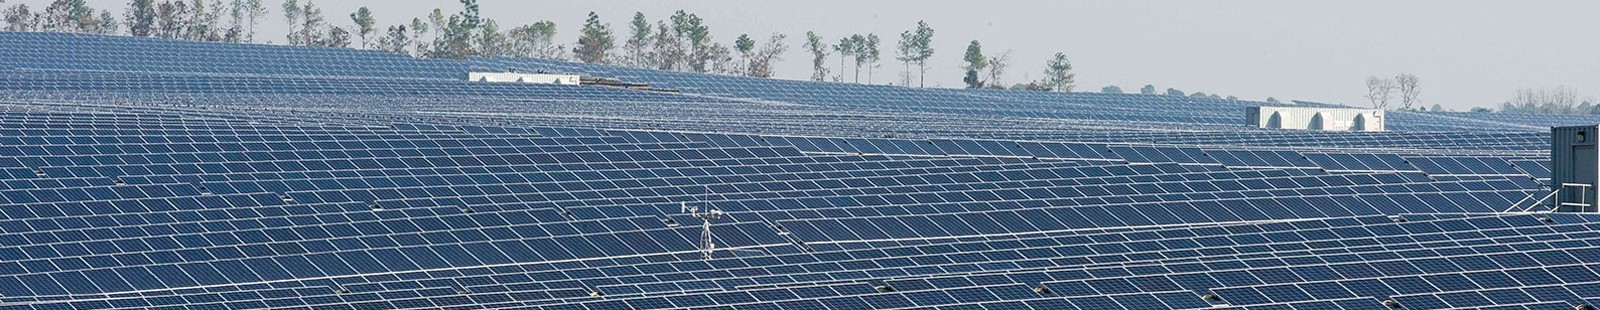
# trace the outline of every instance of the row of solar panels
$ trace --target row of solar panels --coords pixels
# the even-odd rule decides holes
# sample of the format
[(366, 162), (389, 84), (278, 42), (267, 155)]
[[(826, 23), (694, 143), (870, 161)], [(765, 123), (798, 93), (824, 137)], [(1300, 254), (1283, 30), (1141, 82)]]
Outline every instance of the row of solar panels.
[[(1537, 133), (1481, 133), (1485, 130), (1524, 130), (1506, 117), (1396, 112), (1401, 132), (1337, 133), (1249, 130), (1233, 124), (1231, 113), (1256, 103), (1157, 96), (941, 90), (737, 78), (515, 59), (417, 60), (377, 53), (72, 35), (0, 33), (2, 70), (0, 107), (0, 296), (0, 309), (376, 308), (739, 309), (985, 308), (990, 309), (1175, 309), (1570, 308), (1600, 299), (1600, 272), (1584, 260), (1597, 255), (1594, 216), (1570, 214), (1493, 214), (1543, 193), (1548, 137)], [(492, 85), (455, 81), (450, 76), (466, 66), (573, 72), (682, 89), (676, 94), (582, 86)], [(706, 227), (686, 206), (724, 212)], [(1462, 132), (1416, 133), (1416, 129), (1469, 129)]]
[[(185, 206), (188, 208), (200, 208), (200, 206), (213, 205), (222, 205), (249, 206), (255, 203), (270, 203), (270, 205), (277, 205), (277, 203), (283, 203), (282, 199), (276, 195), (250, 195), (251, 200), (226, 201), (228, 203), (182, 203), (182, 205), (173, 205), (178, 207), (178, 209), (150, 209), (153, 206), (163, 206), (161, 205), (149, 205), (151, 200), (132, 200), (135, 201), (144, 201), (144, 203), (131, 203), (131, 205), (122, 206), (117, 203), (110, 203), (110, 209), (87, 208), (77, 209), (77, 211), (66, 211), (66, 209), (62, 209), (61, 213), (55, 214), (48, 213), (42, 214), (7, 214), (13, 219), (32, 219), (32, 217), (54, 217), (54, 219), (66, 219), (66, 216), (78, 217), (87, 216), (91, 214), (123, 214), (123, 216), (130, 216), (137, 213), (163, 213), (163, 211), (177, 211)], [(165, 194), (160, 189), (173, 190), (174, 195), (204, 195), (194, 189), (194, 185), (190, 184), (156, 185), (153, 187), (150, 185), (126, 184), (121, 187), (131, 187), (131, 189), (123, 190), (128, 195), (133, 195), (133, 197), (114, 197), (117, 198), (137, 198), (141, 195), (154, 195), (158, 197)], [(426, 197), (438, 198), (443, 197), (451, 197), (451, 195), (462, 195), (462, 189), (469, 189), (469, 187), (462, 187), (461, 182), (468, 184), (479, 181), (473, 177), (465, 177), (453, 182), (443, 180), (437, 184), (432, 185), (432, 187), (443, 187), (443, 189), (448, 189), (448, 192), (437, 193), (431, 192)], [(982, 217), (971, 217), (968, 219), (963, 219), (955, 214), (946, 214), (948, 211), (939, 211), (939, 209), (931, 209), (931, 211), (938, 211), (940, 217), (949, 217), (955, 221), (951, 223), (956, 225), (946, 225), (952, 229), (959, 226), (958, 222), (970, 222), (970, 219), (980, 219)], [(773, 155), (757, 155), (757, 153), (747, 153), (744, 157), (764, 158), (768, 160), (779, 157), (811, 158), (796, 152), (788, 155), (781, 155), (781, 153), (773, 153)], [(469, 206), (479, 213), (488, 213), (495, 210), (490, 208), (480, 208), (480, 203), (462, 203), (462, 205), (439, 205), (446, 209), (461, 209), (461, 206)], [(316, 203), (324, 198), (319, 195), (289, 195), (297, 203)], [(569, 160), (578, 160), (578, 164), (584, 161), (594, 161), (596, 163), (619, 163), (612, 158), (598, 157), (590, 158), (578, 157), (574, 157)], [(1125, 169), (1125, 171), (1104, 171), (1104, 176), (1116, 176), (1120, 177), (1133, 176), (1139, 172), (1134, 169)], [(1099, 217), (1090, 217), (1099, 221), (1118, 221), (1118, 219), (1133, 219), (1133, 217), (1125, 217), (1129, 214), (1122, 214), (1122, 216), (1113, 216), (1109, 212)], [(747, 190), (764, 189), (766, 187), (749, 187), (749, 189), (741, 189), (741, 187), (729, 187), (722, 194), (747, 192)], [(51, 227), (51, 224), (43, 224), (43, 222), (29, 221), (24, 230), (34, 230), (37, 232), (37, 227)], [(380, 180), (373, 177), (358, 177), (358, 174), (352, 174), (356, 181), (361, 181), (368, 186), (371, 182)], [(599, 257), (615, 256), (616, 252), (590, 251), (585, 251), (590, 252), (590, 256)], [(707, 179), (707, 184), (701, 185), (701, 187), (712, 187), (712, 185), (726, 185), (726, 182), (719, 179)], [(1024, 179), (1032, 179), (1035, 174), (998, 174), (998, 176), (1007, 177), (1024, 177)], [(322, 179), (322, 177), (331, 177), (331, 179), (339, 179), (333, 173), (326, 176), (319, 177), (312, 174), (305, 174), (297, 177), (307, 177), (307, 179)], [(510, 179), (510, 181), (497, 176), (489, 184), (498, 184), (498, 182), (512, 182), (513, 185), (524, 181), (515, 181), (515, 179)], [(470, 173), (470, 171), (453, 171), (460, 176), (485, 176), (485, 173)], [(578, 177), (580, 174), (572, 174), (577, 179), (590, 179), (606, 176), (597, 172), (588, 177)], [(989, 235), (989, 233), (975, 232), (958, 232), (951, 235)], [(440, 166), (440, 163), (451, 163), (451, 161), (423, 161), (428, 166)], [(30, 270), (30, 273), (38, 272), (38, 270), (50, 270), (50, 268), (43, 268), (43, 265), (37, 265), (37, 267), (27, 268), (23, 270)], [(631, 209), (636, 212), (641, 207), (637, 205), (622, 205), (620, 209)], [(811, 233), (793, 233), (801, 240), (805, 240), (805, 238), (810, 238)], [(974, 225), (974, 227), (984, 227), (984, 229), (994, 229), (994, 227), (1005, 227), (1005, 225)], [(813, 166), (813, 168), (805, 169), (806, 173), (819, 173), (820, 166)], [(520, 190), (520, 192), (527, 192), (546, 193), (550, 190), (529, 189), (531, 190)], [(707, 161), (701, 165), (718, 166), (727, 166), (713, 161)], [(64, 264), (64, 262), (55, 262), (51, 260), (46, 265), (53, 267)], [(125, 222), (119, 221), (102, 222), (101, 225), (118, 224), (125, 224)], [(1004, 197), (990, 197), (983, 200), (1000, 200), (1004, 201), (1009, 199)], [(249, 171), (226, 171), (226, 173), (258, 173), (258, 171)], [(331, 181), (327, 184), (332, 184), (336, 187), (345, 187), (338, 181)], [(48, 211), (48, 208), (25, 208), (31, 211)], [(534, 198), (534, 201), (550, 201), (550, 197), (543, 197), (541, 198)], [(27, 197), (39, 197), (34, 193), (43, 193), (35, 191), (27, 193)], [(763, 173), (757, 170), (751, 173), (760, 174), (763, 176), (771, 176), (771, 173)], [(1214, 177), (1223, 177), (1232, 176), (1232, 174), (1214, 174)], [(1125, 195), (1125, 193), (1113, 193), (1107, 192), (1100, 195)], [(878, 173), (886, 173), (885, 169), (869, 169)], [(263, 174), (245, 174), (245, 176), (256, 177), (261, 177)], [(785, 223), (786, 227), (800, 227), (800, 224), (789, 224)], [(960, 181), (960, 179), (951, 179), (946, 182), (971, 182), (969, 181)], [(297, 176), (277, 176), (283, 179), (292, 179)], [(1149, 173), (1162, 174), (1169, 174), (1162, 171), (1149, 171)], [(506, 195), (514, 195), (515, 190), (506, 190)], [(232, 195), (222, 195), (222, 193), (212, 193), (221, 197), (232, 197)], [(623, 197), (638, 197), (638, 195), (630, 195), (630, 193), (624, 193)], [(304, 163), (304, 160), (294, 160), (287, 163)], [(587, 200), (571, 200), (570, 203), (580, 203)], [(915, 205), (923, 205), (923, 203), (917, 203), (917, 201), (906, 201)], [(928, 181), (925, 176), (916, 178), (924, 182)], [(573, 182), (559, 182), (564, 186), (573, 184)], [(840, 230), (840, 232), (855, 232), (847, 227), (845, 230)], [(680, 251), (689, 251), (694, 248), (680, 248)], [(682, 177), (687, 181), (693, 181), (693, 177)], [(602, 217), (603, 213), (598, 214), (590, 214), (590, 216)], [(122, 182), (134, 181), (134, 177), (125, 177), (129, 180)], [(490, 195), (490, 193), (474, 193), (474, 195)], [(835, 241), (833, 240), (809, 240), (816, 244), (816, 241)], [(45, 176), (56, 177), (71, 177), (69, 176), (51, 176), (47, 172)], [(588, 213), (574, 213), (574, 216), (581, 216)], [(740, 244), (727, 240), (725, 244)], [(111, 249), (123, 249), (123, 246), (115, 246)], [(730, 208), (725, 208), (729, 211), (738, 211), (738, 209)], [(1080, 165), (1080, 163), (1067, 163), (1067, 165)], [(1184, 166), (1171, 166), (1171, 168), (1184, 168)], [(885, 219), (895, 219), (899, 221), (896, 217), (885, 217)], [(1039, 225), (1028, 221), (1026, 225)], [(32, 262), (45, 262), (45, 260), (32, 260)], [(595, 166), (583, 166), (587, 169), (591, 169)], [(930, 225), (918, 225), (918, 227), (930, 227)], [(594, 249), (606, 249), (596, 245)], [(349, 198), (346, 193), (341, 193), (345, 198)], [(1501, 197), (1502, 202), (1510, 197)], [(763, 200), (758, 199), (754, 201), (768, 201), (770, 198)], [(98, 171), (98, 169), (88, 169), (88, 171)], [(931, 225), (931, 227), (941, 227), (941, 225)], [(775, 233), (768, 230), (771, 237)], [(610, 249), (620, 249), (612, 245)], [(892, 201), (885, 200), (885, 203), (894, 203)], [(555, 181), (554, 177), (546, 182)], [(437, 175), (440, 171), (431, 171)], [(488, 176), (494, 176), (494, 173), (488, 173)], [(459, 267), (459, 265), (450, 265), (450, 267)], [(86, 286), (78, 286), (78, 289), (82, 289)], [(366, 149), (366, 145), (362, 145), (362, 149)], [(685, 160), (685, 158), (677, 158), (677, 160)], [(242, 184), (250, 184), (250, 182), (242, 182)], [(30, 244), (38, 242), (30, 240)], [(790, 243), (782, 243), (788, 247)], [(629, 248), (629, 246), (621, 246), (621, 248)], [(38, 278), (30, 278), (30, 280), (38, 280)], [(34, 281), (26, 281), (26, 283), (34, 283)], [(992, 233), (1006, 233), (1004, 232), (989, 232)], [(973, 163), (966, 163), (966, 165), (973, 165)], [(1483, 205), (1490, 205), (1490, 203), (1483, 203)], [(1082, 211), (1075, 211), (1075, 213), (1082, 213)], [(458, 165), (444, 165), (447, 166), (460, 166)], [(1127, 225), (1125, 224), (1111, 224), (1114, 225)], [(948, 162), (953, 160), (940, 160)], [(348, 184), (351, 185), (363, 185), (361, 184)], [(329, 165), (326, 169), (332, 169)], [(224, 173), (224, 171), (218, 171), (218, 173)], [(1416, 192), (1422, 192), (1422, 190), (1416, 190)], [(568, 208), (568, 206), (562, 206), (562, 208)], [(822, 216), (822, 214), (816, 214), (816, 216)], [(432, 249), (432, 251), (438, 251), (438, 249)], [(150, 241), (143, 241), (147, 244)], [(680, 243), (681, 246), (687, 243)], [(175, 170), (173, 174), (178, 174)], [(912, 181), (912, 179), (907, 179), (907, 181)], [(1099, 213), (1104, 213), (1104, 211), (1099, 211)], [(278, 264), (283, 264), (283, 262), (278, 262)], [(277, 275), (282, 275), (282, 273), (277, 273)], [(179, 283), (184, 283), (184, 281), (179, 281)], [(588, 237), (585, 241), (589, 241)]]

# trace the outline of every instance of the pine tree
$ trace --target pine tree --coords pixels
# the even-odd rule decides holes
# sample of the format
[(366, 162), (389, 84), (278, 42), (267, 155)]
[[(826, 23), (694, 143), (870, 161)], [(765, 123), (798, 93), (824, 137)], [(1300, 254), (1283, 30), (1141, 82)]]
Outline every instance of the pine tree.
[[(326, 36), (319, 30), (324, 26), (326, 22), (321, 9), (316, 7), (313, 1), (308, 0), (301, 9), (300, 15), (302, 24), (300, 29), (301, 33), (300, 37), (302, 45), (313, 46), (339, 46), (333, 43), (343, 42), (344, 47), (348, 45), (348, 37), (349, 33), (340, 28), (336, 27), (332, 28)], [(338, 34), (342, 34), (343, 38), (335, 37)]]
[(301, 45), (300, 32), (295, 29), (300, 24), (301, 10), (297, 0), (285, 0), (282, 6), (284, 17), (289, 28), (286, 36), (287, 44), (292, 45)]
[(154, 28), (157, 18), (157, 13), (155, 0), (132, 0), (124, 14), (125, 18), (125, 23), (129, 30), (130, 35), (138, 37), (147, 37), (152, 36), (155, 32)]
[(115, 34), (119, 32), (119, 25), (113, 13), (109, 10), (102, 10), (98, 20), (99, 24), (97, 33), (105, 35)]
[(573, 52), (576, 58), (587, 63), (607, 63), (607, 53), (613, 48), (614, 43), (609, 24), (602, 24), (597, 13), (590, 12), (586, 22), (582, 29), (580, 38)]
[(418, 57), (426, 55), (428, 45), (427, 41), (423, 40), (423, 37), (429, 33), (430, 29), (429, 24), (424, 22), (421, 18), (414, 18), (411, 22), (409, 29), (412, 33), (412, 34), (409, 38), (413, 45), (414, 52), (413, 56)]
[(678, 9), (670, 19), (671, 30), (677, 44), (674, 62), (678, 63), (676, 67), (686, 69), (693, 72), (710, 72), (712, 61), (718, 56), (719, 50), (713, 41), (708, 26), (704, 25), (703, 19), (694, 14)]
[(624, 59), (624, 63), (631, 66), (641, 68), (651, 68), (655, 66), (653, 57), (650, 50), (651, 44), (651, 36), (653, 32), (653, 27), (642, 12), (636, 12), (629, 24), (629, 36), (624, 45), (625, 54)]
[(349, 15), (356, 26), (357, 31), (356, 33), (359, 38), (363, 49), (367, 48), (370, 42), (369, 39), (371, 35), (375, 33), (374, 25), (376, 22), (369, 8), (365, 7), (361, 7), (355, 12)]
[(756, 44), (753, 39), (750, 38), (748, 34), (741, 34), (735, 41), (734, 46), (740, 58), (739, 68), (736, 70), (740, 72), (738, 74), (747, 76), (750, 75), (749, 71), (751, 59), (755, 50)]
[(917, 85), (920, 89), (928, 83), (928, 59), (933, 58), (933, 27), (928, 27), (928, 22), (917, 21), (917, 34), (914, 35), (914, 57), (912, 61), (917, 62), (918, 78)]
[(969, 44), (963, 57), (964, 64), (963, 69), (966, 70), (966, 77), (963, 79), (968, 88), (982, 88), (985, 82), (978, 76), (978, 72), (982, 71), (988, 67), (988, 59), (983, 55), (981, 43), (976, 40), (972, 40)]

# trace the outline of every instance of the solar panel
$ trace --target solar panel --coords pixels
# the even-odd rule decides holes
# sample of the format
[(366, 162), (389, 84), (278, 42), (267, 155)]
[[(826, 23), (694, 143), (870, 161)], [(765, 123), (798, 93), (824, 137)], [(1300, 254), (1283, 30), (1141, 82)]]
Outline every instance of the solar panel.
[[(936, 89), (746, 78), (515, 58), (422, 59), (358, 50), (210, 43), (72, 34), (0, 32), (0, 225), (0, 307), (19, 309), (222, 308), (860, 309), (864, 308), (1123, 309), (1355, 309), (1393, 308), (1568, 309), (1600, 299), (1596, 217), (1587, 214), (1499, 213), (1548, 189), (1549, 138), (1542, 126), (1594, 122), (1593, 117), (1392, 111), (1387, 133), (1263, 130), (1236, 124), (1243, 108), (1269, 103), (1144, 95)], [(652, 91), (587, 85), (488, 84), (465, 81), (466, 72), (486, 69), (575, 74), (651, 85)]]

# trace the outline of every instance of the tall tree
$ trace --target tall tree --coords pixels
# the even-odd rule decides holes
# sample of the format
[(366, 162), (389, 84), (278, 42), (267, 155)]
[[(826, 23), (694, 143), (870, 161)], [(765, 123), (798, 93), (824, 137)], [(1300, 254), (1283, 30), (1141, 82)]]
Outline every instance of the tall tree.
[(287, 44), (292, 45), (301, 45), (300, 32), (295, 29), (300, 24), (301, 14), (301, 7), (296, 0), (286, 0), (282, 5), (283, 14), (286, 22), (289, 28), (286, 36)]
[[(1047, 62), (1045, 71), (1044, 84), (1051, 90), (1061, 92), (1070, 92), (1073, 90), (1075, 81), (1075, 73), (1072, 72), (1072, 65), (1064, 53), (1058, 52)], [(1155, 89), (1153, 85), (1148, 85), (1140, 92), (1154, 93)]]
[(1107, 94), (1122, 94), (1123, 92), (1121, 88), (1117, 86), (1113, 85), (1109, 86), (1106, 86), (1102, 88), (1101, 92)]
[(23, 3), (19, 3), (5, 9), (4, 18), (7, 23), (5, 30), (14, 32), (31, 31), (37, 30), (35, 19), (35, 14), (31, 11), (30, 7)]
[(856, 65), (853, 82), (859, 83), (860, 79), (860, 67), (862, 62), (859, 53), (860, 49), (859, 46), (864, 42), (864, 37), (858, 34), (842, 38), (836, 46), (836, 49), (840, 56), (841, 64), (841, 68), (839, 81), (843, 81), (842, 77), (846, 68), (845, 57), (851, 57)]
[(734, 48), (740, 58), (739, 69), (740, 75), (749, 75), (748, 70), (750, 61), (755, 51), (756, 45), (753, 39), (750, 38), (748, 34), (742, 34), (734, 41)]
[(430, 24), (426, 23), (420, 18), (413, 18), (409, 27), (409, 29), (412, 33), (409, 39), (412, 43), (414, 52), (413, 56), (418, 57), (424, 56), (426, 53), (428, 42), (422, 38), (430, 32)]
[(654, 66), (652, 68), (663, 70), (673, 70), (683, 68), (681, 63), (685, 63), (686, 53), (683, 49), (683, 45), (680, 39), (670, 25), (665, 21), (657, 21), (656, 32), (652, 37), (652, 43), (651, 62)]
[(1185, 92), (1175, 88), (1170, 88), (1166, 91), (1166, 95), (1169, 96), (1180, 97), (1184, 97), (1188, 95)]
[(580, 38), (573, 52), (576, 58), (587, 63), (605, 63), (608, 61), (607, 54), (614, 46), (614, 41), (610, 25), (602, 23), (598, 14), (594, 12), (590, 12), (584, 26), (581, 30)]
[(43, 31), (62, 32), (79, 32), (92, 33), (99, 23), (94, 14), (94, 9), (88, 7), (84, 0), (56, 0), (47, 6), (41, 16), (35, 18), (41, 23)]
[(473, 39), (481, 25), (481, 19), (479, 13), (479, 7), (476, 0), (459, 0), (463, 7), (463, 11), (451, 15), (448, 19), (444, 19), (438, 9), (429, 19), (435, 19), (435, 27), (436, 37), (428, 54), (429, 57), (439, 58), (463, 59), (477, 54), (474, 48)]
[(1401, 99), (1402, 109), (1412, 109), (1414, 104), (1419, 103), (1420, 87), (1420, 80), (1417, 76), (1407, 73), (1400, 74), (1394, 78), (1395, 83)]
[(434, 41), (440, 40), (446, 30), (447, 22), (448, 24), (447, 16), (443, 14), (442, 10), (436, 7), (428, 16), (428, 20), (434, 32)]
[(878, 62), (881, 60), (880, 39), (876, 34), (868, 34), (858, 43), (856, 54), (859, 69), (863, 62), (867, 66), (868, 72), (868, 84), (872, 84), (874, 68), (878, 66)]
[(107, 35), (119, 33), (119, 24), (113, 13), (109, 10), (101, 10), (101, 13), (98, 19), (99, 23), (97, 28), (98, 34)]
[(244, 40), (250, 42), (255, 42), (256, 27), (259, 23), (261, 17), (265, 16), (268, 12), (268, 9), (263, 5), (262, 0), (246, 0), (245, 10), (247, 22), (244, 32)]
[(555, 43), (557, 31), (555, 23), (550, 21), (539, 21), (530, 25), (514, 28), (508, 32), (509, 41), (511, 46), (510, 54), (519, 57), (533, 57), (549, 59), (565, 59), (565, 47)]
[(231, 43), (237, 43), (244, 40), (245, 32), (245, 20), (248, 8), (246, 2), (242, 0), (231, 0), (229, 3), (229, 25), (227, 29), (228, 36), (225, 36), (225, 41)]
[(656, 65), (653, 63), (650, 49), (652, 40), (653, 27), (642, 12), (636, 12), (629, 24), (629, 35), (624, 44), (624, 50), (625, 54), (622, 62), (630, 66), (641, 68), (652, 68)]
[(919, 21), (913, 37), (913, 56), (912, 61), (917, 64), (919, 71), (919, 87), (925, 87), (925, 78), (928, 67), (928, 60), (933, 56), (935, 52), (932, 46), (932, 42), (934, 34), (934, 30), (924, 21)]
[(376, 32), (374, 25), (377, 23), (369, 8), (363, 6), (353, 13), (350, 16), (355, 25), (357, 30), (356, 34), (360, 39), (362, 49), (367, 48), (370, 42), (369, 37)]
[(969, 44), (963, 57), (964, 65), (963, 65), (966, 75), (963, 79), (968, 88), (983, 88), (984, 82), (978, 74), (988, 67), (988, 60), (982, 51), (981, 43), (976, 40), (972, 40)]
[(897, 41), (896, 60), (902, 62), (903, 68), (900, 74), (901, 81), (901, 85), (909, 87), (911, 83), (913, 76), (911, 72), (911, 63), (915, 60), (916, 46), (916, 34), (912, 31), (907, 31), (901, 32), (900, 39)]
[(209, 4), (202, 0), (193, 0), (192, 11), (188, 18), (188, 36), (191, 40), (215, 42), (224, 40), (225, 31), (218, 25), (225, 8), (220, 0), (212, 0)]
[(831, 48), (828, 44), (823, 42), (823, 38), (812, 31), (806, 32), (806, 41), (802, 47), (812, 55), (813, 71), (811, 78), (814, 81), (824, 81), (829, 74), (825, 59), (830, 55)]
[(703, 19), (696, 15), (679, 9), (669, 19), (677, 42), (683, 46), (678, 47), (680, 67), (693, 72), (709, 72), (713, 62), (721, 51), (713, 41), (708, 26), (703, 24)]
[(1140, 94), (1149, 95), (1155, 95), (1156, 93), (1156, 87), (1150, 84), (1147, 84), (1140, 89)]
[(55, 0), (45, 7), (35, 18), (39, 24), (40, 31), (47, 32), (57, 32), (71, 29), (61, 29), (66, 27), (67, 20), (66, 13), (66, 7), (69, 0)]
[(39, 15), (35, 17), (40, 25), (40, 30), (44, 32), (72, 31), (67, 24), (68, 20), (66, 15), (68, 0), (55, 0), (45, 7)]
[(148, 37), (154, 35), (157, 17), (156, 0), (132, 0), (124, 13), (125, 19), (125, 23), (128, 28), (130, 35), (138, 37)]
[(483, 19), (479, 34), (476, 39), (479, 56), (491, 57), (506, 56), (510, 56), (510, 46), (505, 35), (501, 33), (497, 22), (492, 19)]
[(1372, 76), (1367, 79), (1366, 83), (1369, 91), (1365, 97), (1370, 101), (1375, 109), (1387, 109), (1396, 87), (1395, 83), (1393, 80)]
[[(300, 37), (302, 45), (315, 46), (337, 46), (340, 44), (331, 44), (341, 42), (346, 43), (342, 46), (348, 46), (348, 37), (349, 33), (341, 28), (335, 27), (329, 29), (328, 36), (324, 36), (320, 29), (326, 24), (326, 20), (322, 13), (322, 10), (314, 5), (314, 1), (307, 0), (301, 9), (300, 15), (302, 24), (300, 28), (301, 33)], [(335, 30), (343, 33), (344, 38), (337, 38), (333, 37)]]
[(185, 16), (189, 15), (190, 9), (187, 4), (181, 1), (165, 1), (158, 5), (157, 26), (158, 37), (172, 39), (177, 39), (184, 38), (187, 28)]

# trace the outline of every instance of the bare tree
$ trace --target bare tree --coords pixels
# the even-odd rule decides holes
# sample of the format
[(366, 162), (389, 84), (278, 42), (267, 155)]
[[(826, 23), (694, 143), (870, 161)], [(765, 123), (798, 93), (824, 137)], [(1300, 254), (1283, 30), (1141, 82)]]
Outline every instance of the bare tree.
[(1389, 103), (1392, 98), (1397, 87), (1393, 80), (1373, 76), (1368, 78), (1366, 82), (1369, 93), (1365, 96), (1373, 105), (1374, 109), (1386, 109)]
[(1005, 87), (1001, 80), (1009, 63), (1009, 59), (1011, 55), (1011, 51), (1008, 50), (998, 56), (990, 57), (988, 60), (988, 67), (987, 72), (988, 80), (987, 84), (992, 87), (999, 88)]
[(1579, 101), (1579, 96), (1569, 87), (1562, 86), (1554, 88), (1534, 89), (1520, 89), (1513, 96), (1509, 104), (1515, 112), (1532, 113), (1565, 114), (1571, 114), (1575, 112)]
[(784, 60), (782, 56), (789, 48), (785, 41), (788, 36), (778, 33), (773, 33), (769, 38), (768, 42), (755, 51), (748, 66), (747, 76), (767, 78), (774, 75), (773, 67), (776, 62)]
[(1402, 109), (1408, 110), (1412, 109), (1414, 104), (1420, 103), (1419, 97), (1420, 93), (1419, 85), (1420, 81), (1417, 76), (1407, 73), (1403, 73), (1394, 78), (1395, 84), (1399, 93), (1402, 105)]

